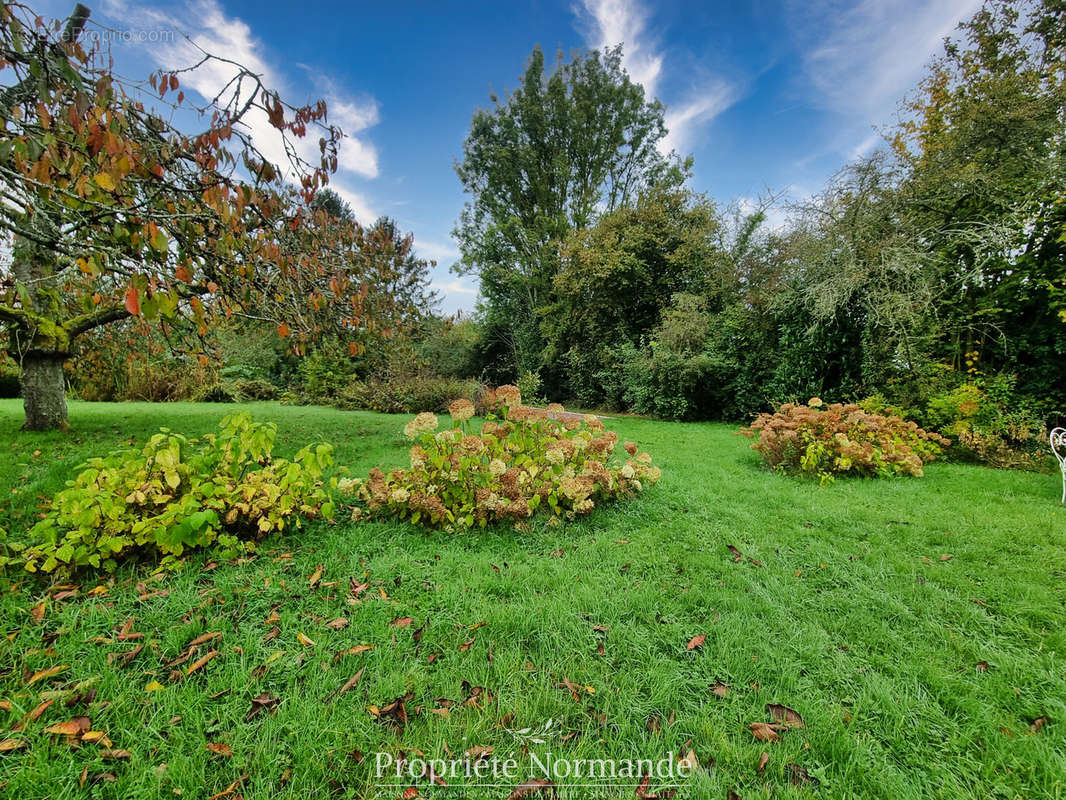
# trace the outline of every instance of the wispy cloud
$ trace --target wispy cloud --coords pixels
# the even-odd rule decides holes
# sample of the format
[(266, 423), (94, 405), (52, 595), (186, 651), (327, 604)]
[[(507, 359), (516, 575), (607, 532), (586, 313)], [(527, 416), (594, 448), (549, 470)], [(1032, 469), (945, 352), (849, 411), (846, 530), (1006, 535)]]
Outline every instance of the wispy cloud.
[(453, 241), (442, 242), (426, 239), (421, 239), (415, 241), (415, 248), (421, 257), (433, 260), (439, 265), (448, 266), (459, 258), (460, 253)]
[(458, 279), (452, 279), (446, 283), (436, 284), (435, 287), (447, 294), (458, 294), (471, 296), (475, 296), (479, 292), (475, 288), (468, 286)]
[(588, 45), (598, 49), (623, 44), (623, 65), (633, 81), (642, 85), (648, 97), (658, 97), (667, 105), (666, 122), (670, 134), (660, 142), (660, 150), (665, 153), (675, 150), (682, 153), (696, 130), (708, 124), (737, 99), (738, 91), (726, 81), (717, 77), (708, 77), (692, 86), (678, 103), (667, 102), (661, 95), (660, 88), (666, 63), (659, 37), (649, 30), (650, 11), (638, 0), (583, 0), (583, 6), (573, 8), (585, 32)]
[(981, 5), (981, 0), (867, 0), (852, 5), (844, 5), (838, 0), (792, 0), (788, 7), (790, 29), (794, 31), (803, 63), (803, 80), (812, 90), (811, 99), (816, 105), (855, 120), (855, 129), (849, 133), (850, 143), (840, 142), (846, 155), (863, 155), (875, 146), (878, 137), (869, 135), (870, 126), (890, 123), (900, 100), (919, 80), (928, 61), (939, 50), (942, 40)]
[[(124, 0), (108, 0), (104, 7), (105, 13), (129, 26), (165, 28), (189, 35), (189, 40), (179, 38), (170, 43), (153, 43), (145, 49), (153, 62), (162, 69), (185, 67), (200, 60), (198, 48), (240, 64), (262, 77), (265, 85), (280, 92), (283, 97), (299, 97), (308, 93), (305, 86), (301, 92), (296, 78), (277, 69), (261, 41), (255, 37), (250, 26), (241, 18), (228, 16), (216, 0), (203, 0), (164, 7)], [(330, 122), (346, 133), (340, 149), (338, 170), (330, 184), (351, 206), (361, 222), (370, 222), (376, 217), (364, 195), (353, 187), (352, 181), (361, 178), (375, 178), (378, 174), (377, 152), (373, 144), (358, 135), (379, 122), (378, 106), (374, 98), (354, 98), (325, 77), (310, 75), (310, 92), (326, 99)], [(194, 91), (205, 99), (213, 97), (237, 73), (234, 65), (214, 61), (182, 76), (183, 88)], [(255, 144), (267, 158), (282, 166), (288, 162), (283, 139), (262, 111), (252, 110), (244, 120)], [(300, 156), (310, 163), (316, 163), (319, 157), (317, 137), (309, 137), (293, 142)]]

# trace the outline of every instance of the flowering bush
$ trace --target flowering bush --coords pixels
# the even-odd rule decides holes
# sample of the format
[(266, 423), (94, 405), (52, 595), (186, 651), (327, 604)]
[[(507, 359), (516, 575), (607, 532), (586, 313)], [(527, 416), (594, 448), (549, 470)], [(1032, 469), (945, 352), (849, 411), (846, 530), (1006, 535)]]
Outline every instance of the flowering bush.
[(56, 495), (46, 515), (27, 534), (30, 540), (21, 557), (30, 572), (90, 566), (114, 571), (119, 559), (140, 551), (162, 556), (163, 566), (171, 566), (187, 549), (210, 548), (215, 555), (227, 558), (255, 550), (256, 540), (291, 523), (298, 528), (301, 517), (333, 516), (329, 489), (323, 485), (324, 472), (333, 465), (332, 446), (323, 443), (302, 448), (291, 461), (271, 458), (277, 426), (254, 422), (246, 411), (222, 419), (219, 433), (193, 440), (164, 428), (142, 448), (129, 448), (88, 460), (74, 481)]
[(504, 385), (481, 400), (492, 410), (478, 432), (471, 421), (476, 407), (467, 399), (456, 400), (448, 407), (453, 423), (450, 429), (438, 430), (440, 420), (431, 412), (421, 412), (403, 428), (410, 441), (410, 469), (372, 470), (366, 479), (343, 479), (338, 486), (358, 501), (352, 516), (396, 517), (429, 526), (468, 528), (503, 521), (520, 524), (543, 506), (550, 511), (549, 525), (589, 512), (601, 499), (630, 497), (659, 480), (660, 472), (632, 441), (623, 444), (624, 460), (612, 458), (618, 443), (617, 434), (606, 430), (600, 418), (568, 413), (557, 403), (542, 409), (523, 406), (518, 388)]
[(935, 459), (951, 441), (937, 434), (926, 432), (915, 423), (898, 417), (866, 412), (859, 405), (825, 404), (818, 398), (811, 398), (807, 405), (783, 404), (775, 414), (762, 413), (741, 433), (756, 440), (752, 446), (771, 468), (818, 476), (824, 482), (831, 482), (835, 473), (852, 473), (872, 477), (895, 475), (922, 476), (924, 464)]

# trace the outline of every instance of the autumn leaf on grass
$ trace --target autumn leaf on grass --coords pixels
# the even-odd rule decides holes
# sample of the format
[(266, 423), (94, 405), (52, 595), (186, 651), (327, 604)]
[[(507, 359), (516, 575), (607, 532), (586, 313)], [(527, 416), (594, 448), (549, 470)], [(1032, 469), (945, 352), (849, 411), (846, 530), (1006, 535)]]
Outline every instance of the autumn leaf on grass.
[(325, 624), (327, 628), (338, 631), (345, 629), (349, 624), (349, 619), (342, 617), (338, 617)]
[(298, 642), (302, 645), (306, 647), (311, 647), (315, 646), (315, 642), (301, 632), (298, 632), (297, 635)]
[(688, 643), (686, 649), (690, 651), (703, 646), (704, 643), (707, 637), (707, 634), (700, 634), (693, 637)]
[(759, 775), (762, 775), (764, 772), (770, 757), (768, 752), (762, 751), (756, 770)]
[(771, 703), (766, 705), (767, 710), (773, 718), (779, 722), (787, 724), (790, 728), (801, 728), (805, 727), (805, 722), (800, 714), (787, 706)]
[(186, 649), (198, 646), (222, 637), (223, 633), (216, 631), (202, 634), (193, 639), (186, 647)]
[(46, 608), (46, 600), (41, 600), (31, 608), (29, 613), (34, 622), (39, 623), (43, 621)]
[(818, 780), (811, 775), (806, 768), (794, 763), (789, 763), (786, 767), (787, 773), (792, 784), (798, 786), (810, 784), (817, 784)]
[(390, 625), (394, 627), (400, 628), (409, 626), (413, 622), (413, 618), (407, 617), (393, 619)]
[(323, 564), (318, 564), (313, 572), (308, 579), (310, 588), (313, 589), (317, 586), (321, 579), (323, 574)]
[(248, 722), (260, 713), (265, 710), (273, 711), (280, 701), (277, 697), (272, 695), (268, 692), (265, 692), (251, 699), (252, 707), (246, 715), (243, 721)]
[(711, 687), (712, 692), (717, 696), (721, 698), (727, 697), (731, 691), (730, 685), (717, 680)]
[(87, 718), (79, 717), (67, 721), (54, 724), (44, 729), (45, 733), (60, 735), (71, 737), (77, 736), (89, 730), (92, 727)]
[(216, 650), (211, 650), (206, 654), (189, 666), (186, 671), (186, 676), (190, 675), (204, 667), (208, 663), (220, 653)]
[(34, 673), (27, 682), (27, 687), (39, 681), (53, 677), (63, 671), (69, 669), (69, 665), (57, 665)]
[(340, 694), (342, 694), (357, 686), (366, 668), (363, 668), (351, 677), (339, 688), (332, 692), (323, 699), (323, 703), (327, 703), (334, 697)]
[(777, 732), (781, 726), (762, 722), (753, 722), (748, 726), (755, 738), (760, 741), (776, 742), (780, 741), (780, 737)]
[(334, 654), (333, 660), (336, 661), (342, 657), (348, 655), (356, 655), (373, 650), (375, 646), (371, 644), (359, 644), (347, 649), (339, 651)]
[(26, 748), (29, 744), (26, 740), (18, 738), (7, 738), (0, 741), (0, 753), (12, 752), (18, 750)]
[(730, 551), (733, 556), (733, 563), (739, 563), (743, 560), (743, 556), (739, 549), (732, 545), (727, 545), (727, 549)]
[(233, 753), (231, 748), (228, 744), (221, 742), (213, 742), (206, 745), (206, 749), (213, 754), (224, 757), (232, 757)]
[(23, 728), (27, 723), (36, 721), (43, 713), (46, 710), (54, 703), (56, 698), (53, 697), (45, 700), (25, 715), (19, 724), (12, 729), (19, 730)]

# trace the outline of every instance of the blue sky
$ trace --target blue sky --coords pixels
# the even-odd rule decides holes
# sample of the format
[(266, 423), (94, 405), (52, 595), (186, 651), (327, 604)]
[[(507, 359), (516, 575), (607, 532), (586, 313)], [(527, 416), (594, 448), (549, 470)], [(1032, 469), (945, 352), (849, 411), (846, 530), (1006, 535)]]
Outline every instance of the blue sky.
[[(211, 51), (231, 57), (261, 72), (291, 100), (326, 98), (332, 120), (349, 134), (333, 184), (366, 223), (385, 213), (413, 232), (420, 254), (438, 261), (433, 281), (442, 294), (444, 311), (473, 308), (477, 284), (448, 272), (458, 250), (449, 235), (465, 199), (453, 169), (474, 108), (488, 105), (489, 91), (513, 87), (534, 44), (549, 53), (624, 43), (629, 74), (666, 104), (671, 146), (695, 157), (694, 187), (722, 203), (747, 202), (770, 189), (797, 200), (818, 190), (837, 167), (878, 145), (877, 130), (894, 122), (899, 99), (912, 88), (943, 39), (980, 4), (975, 0), (772, 0), (654, 3), (643, 0), (524, 0), (408, 2), (271, 2), (267, 0), (196, 0), (187, 3), (126, 0), (89, 2), (95, 23), (134, 35), (111, 41), (112, 54), (120, 71), (138, 77), (160, 67), (185, 66), (190, 55), (178, 37), (167, 43), (159, 32), (185, 33)], [(74, 3), (40, 0), (35, 9), (52, 16), (65, 16)], [(207, 91), (220, 76), (207, 74), (197, 88)]]

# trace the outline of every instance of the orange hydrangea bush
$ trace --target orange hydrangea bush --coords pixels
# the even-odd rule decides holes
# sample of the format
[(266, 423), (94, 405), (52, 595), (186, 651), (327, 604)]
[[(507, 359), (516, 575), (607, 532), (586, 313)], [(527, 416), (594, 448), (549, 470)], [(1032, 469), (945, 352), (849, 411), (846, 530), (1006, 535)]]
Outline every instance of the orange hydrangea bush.
[(421, 412), (403, 428), (410, 441), (410, 468), (385, 472), (374, 468), (365, 479), (342, 480), (338, 487), (356, 501), (352, 517), (394, 517), (429, 526), (459, 529), (504, 522), (520, 525), (540, 509), (549, 511), (549, 525), (589, 513), (601, 500), (629, 498), (660, 479), (661, 472), (646, 452), (638, 452), (637, 444), (625, 441), (617, 458), (618, 438), (597, 416), (568, 413), (559, 403), (543, 409), (524, 406), (516, 386), (503, 386), (494, 391), (485, 406), (491, 410), (478, 431), (472, 421), (476, 408), (469, 400), (456, 400), (449, 408), (453, 426), (441, 430), (436, 414)]
[(896, 416), (866, 412), (856, 404), (826, 404), (818, 398), (811, 398), (806, 405), (784, 404), (774, 414), (762, 413), (740, 433), (756, 440), (752, 445), (769, 467), (787, 472), (817, 476), (824, 482), (830, 482), (835, 474), (848, 473), (871, 477), (898, 475), (922, 476), (924, 465), (938, 457), (950, 441), (938, 434), (925, 431), (915, 423)]

